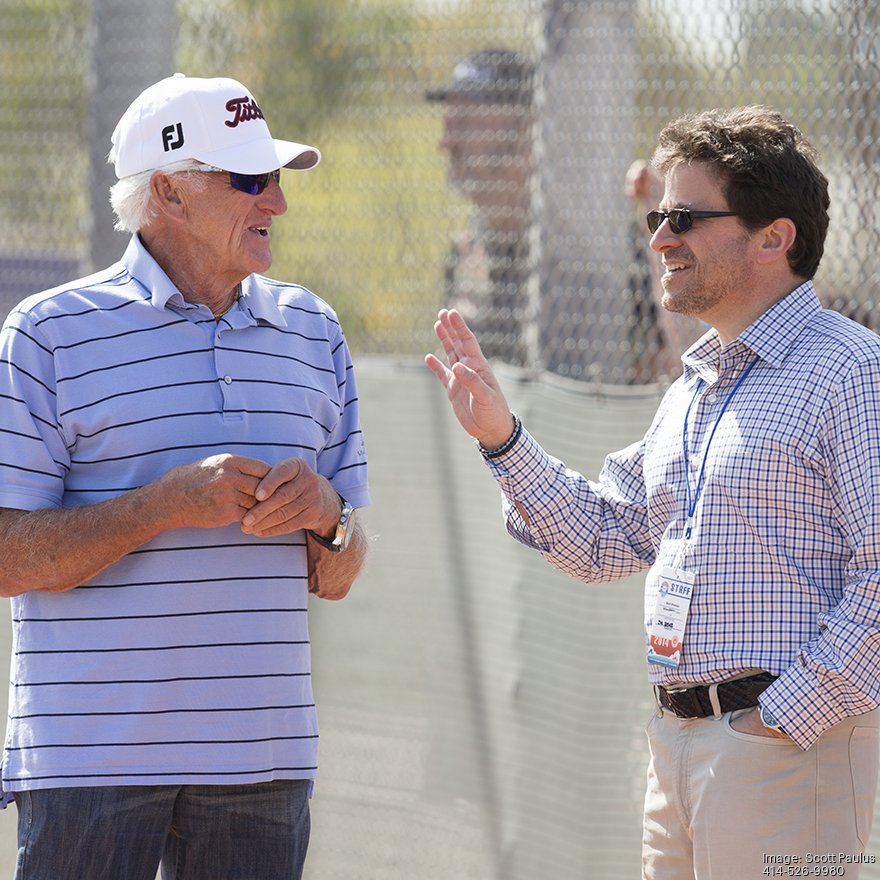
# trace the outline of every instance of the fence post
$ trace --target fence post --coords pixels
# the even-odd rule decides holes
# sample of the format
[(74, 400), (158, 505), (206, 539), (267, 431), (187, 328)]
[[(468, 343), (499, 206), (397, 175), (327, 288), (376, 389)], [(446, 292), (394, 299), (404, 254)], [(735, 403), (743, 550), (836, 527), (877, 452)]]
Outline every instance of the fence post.
[(540, 145), (542, 263), (540, 270), (541, 301), (540, 340), (542, 366), (552, 371), (578, 379), (622, 382), (632, 364), (628, 333), (632, 318), (622, 295), (630, 259), (626, 233), (631, 209), (624, 196), (624, 175), (633, 156), (636, 81), (635, 0), (600, 2), (593, 0), (545, 0)]
[(89, 157), (89, 209), (87, 220), (89, 227), (89, 272), (99, 269), (119, 259), (126, 240), (113, 229), (114, 218), (108, 201), (108, 190), (116, 178), (112, 166), (107, 163), (111, 135), (120, 117), (132, 100), (147, 86), (174, 72), (176, 35), (176, 0), (153, 0), (148, 4), (134, 6), (127, 0), (93, 0), (90, 33), (90, 50), (91, 58), (88, 100), (87, 134)]

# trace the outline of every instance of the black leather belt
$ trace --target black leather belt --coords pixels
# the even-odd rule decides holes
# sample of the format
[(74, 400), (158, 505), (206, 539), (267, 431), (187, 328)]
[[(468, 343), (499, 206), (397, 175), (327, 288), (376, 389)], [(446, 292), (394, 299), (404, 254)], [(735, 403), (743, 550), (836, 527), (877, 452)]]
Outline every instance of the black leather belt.
[[(723, 713), (756, 706), (758, 696), (778, 678), (768, 673), (763, 673), (709, 686), (698, 686), (680, 689), (669, 689), (655, 685), (655, 691), (659, 704), (672, 712), (679, 718), (701, 718)], [(716, 692), (717, 706), (713, 704), (711, 690)]]

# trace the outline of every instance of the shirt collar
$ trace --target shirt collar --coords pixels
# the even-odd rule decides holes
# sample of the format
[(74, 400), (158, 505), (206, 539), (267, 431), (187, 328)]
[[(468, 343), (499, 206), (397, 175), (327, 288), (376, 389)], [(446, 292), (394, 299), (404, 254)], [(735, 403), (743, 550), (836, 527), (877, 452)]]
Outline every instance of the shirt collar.
[[(807, 280), (772, 306), (738, 336), (729, 346), (744, 347), (761, 359), (776, 367), (781, 366), (803, 329), (822, 309), (811, 280)], [(686, 380), (695, 372), (703, 376), (707, 370), (716, 371), (721, 352), (717, 331), (712, 330), (695, 343), (683, 356), (684, 374)]]
[(258, 282), (258, 277), (252, 274), (242, 281), (242, 305), (257, 322), (264, 321), (278, 328), (287, 328), (287, 323), (274, 298), (266, 287)]
[[(142, 286), (151, 299), (151, 305), (161, 312), (169, 305), (183, 309), (198, 307), (186, 301), (159, 264), (146, 249), (138, 234), (134, 233), (123, 256), (122, 261), (130, 275)], [(242, 280), (242, 306), (255, 323), (262, 320), (280, 328), (287, 327), (286, 321), (269, 291), (257, 281), (256, 276), (251, 275)]]
[(786, 357), (804, 328), (811, 322), (822, 309), (811, 280), (807, 280), (782, 299), (776, 303), (740, 334), (739, 340), (772, 366), (781, 366)]

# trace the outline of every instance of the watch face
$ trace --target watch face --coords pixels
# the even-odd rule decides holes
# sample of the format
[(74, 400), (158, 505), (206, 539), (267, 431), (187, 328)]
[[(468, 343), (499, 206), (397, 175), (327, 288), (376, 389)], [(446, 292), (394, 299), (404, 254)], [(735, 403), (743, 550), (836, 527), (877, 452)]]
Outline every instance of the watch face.
[(352, 535), (355, 510), (347, 501), (343, 503), (343, 507), (337, 529), (336, 535), (333, 543), (341, 550), (345, 550), (349, 545)]
[(760, 718), (765, 727), (775, 729), (779, 729), (779, 723), (773, 714), (767, 709), (762, 707), (760, 710)]

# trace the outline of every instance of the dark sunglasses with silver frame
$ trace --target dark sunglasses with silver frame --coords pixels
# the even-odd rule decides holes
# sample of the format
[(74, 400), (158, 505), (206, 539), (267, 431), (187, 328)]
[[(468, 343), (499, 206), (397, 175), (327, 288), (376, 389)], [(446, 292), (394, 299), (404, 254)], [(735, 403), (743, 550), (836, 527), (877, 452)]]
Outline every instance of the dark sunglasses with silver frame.
[(194, 166), (194, 170), (206, 172), (222, 172), (228, 174), (230, 186), (236, 190), (251, 195), (259, 195), (265, 190), (271, 179), (280, 184), (280, 169), (260, 174), (247, 174), (229, 171), (212, 165), (201, 164)]
[(671, 231), (675, 234), (680, 235), (691, 229), (695, 220), (707, 218), (736, 216), (736, 212), (724, 211), (702, 211), (683, 208), (677, 208), (667, 211), (656, 210), (648, 212), (646, 218), (648, 229), (652, 234), (656, 232), (664, 221), (668, 219)]

